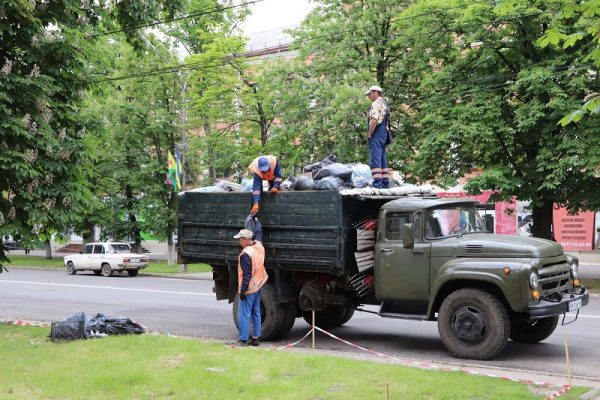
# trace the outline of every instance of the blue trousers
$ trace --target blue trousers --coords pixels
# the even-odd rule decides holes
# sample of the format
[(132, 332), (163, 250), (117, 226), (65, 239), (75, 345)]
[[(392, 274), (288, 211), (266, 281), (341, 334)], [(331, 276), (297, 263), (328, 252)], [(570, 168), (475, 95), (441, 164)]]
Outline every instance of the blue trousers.
[(369, 162), (373, 178), (373, 187), (378, 188), (389, 188), (389, 173), (387, 161), (386, 147), (387, 133), (384, 129), (377, 129), (369, 140)]
[(249, 338), (250, 322), (252, 319), (253, 329), (253, 337), (259, 338), (261, 334), (260, 298), (261, 292), (260, 290), (254, 293), (246, 295), (246, 299), (238, 303), (238, 315), (239, 339), (246, 342)]

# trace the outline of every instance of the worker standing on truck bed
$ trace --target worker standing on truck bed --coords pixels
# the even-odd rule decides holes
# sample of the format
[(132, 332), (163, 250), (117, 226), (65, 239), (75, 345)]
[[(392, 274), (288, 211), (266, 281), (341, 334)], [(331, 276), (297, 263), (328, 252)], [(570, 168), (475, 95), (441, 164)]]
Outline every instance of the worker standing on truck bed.
[(249, 166), (248, 168), (253, 174), (252, 204), (251, 214), (257, 214), (259, 210), (259, 205), (262, 188), (262, 181), (266, 179), (269, 183), (270, 192), (274, 194), (278, 192), (282, 179), (283, 173), (280, 162), (275, 156), (269, 155), (256, 157)]
[[(237, 346), (244, 347), (249, 345), (258, 346), (260, 342), (261, 326), (260, 304), (261, 288), (266, 282), (268, 278), (264, 265), (265, 254), (265, 250), (262, 243), (263, 238), (262, 225), (255, 216), (254, 219), (254, 232), (247, 229), (243, 229), (233, 237), (239, 240), (242, 251), (238, 258), (238, 284), (239, 300), (237, 312), (239, 335)], [(252, 319), (253, 327), (253, 335), (249, 341), (250, 331), (250, 319)]]
[(373, 187), (378, 188), (389, 188), (389, 171), (387, 163), (386, 146), (390, 143), (390, 139), (388, 130), (389, 126), (389, 108), (381, 96), (382, 92), (381, 87), (374, 85), (369, 88), (365, 94), (372, 102), (368, 115), (368, 133), (367, 133), (369, 149), (369, 163), (373, 178)]

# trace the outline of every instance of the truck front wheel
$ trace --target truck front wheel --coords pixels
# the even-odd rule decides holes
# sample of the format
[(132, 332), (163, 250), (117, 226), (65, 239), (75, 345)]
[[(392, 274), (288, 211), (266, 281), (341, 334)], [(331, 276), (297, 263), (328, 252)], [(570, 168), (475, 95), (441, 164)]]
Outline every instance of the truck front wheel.
[(559, 316), (535, 320), (534, 321), (518, 320), (511, 321), (510, 339), (517, 342), (528, 343), (536, 343), (544, 340), (550, 336), (557, 327)]
[(510, 327), (508, 314), (502, 303), (494, 296), (483, 290), (469, 288), (455, 291), (444, 300), (439, 311), (438, 324), (438, 331), (445, 346), (456, 358), (489, 359), (500, 353), (505, 347), (509, 337)]
[[(275, 290), (271, 284), (265, 284), (261, 289), (261, 329), (261, 339), (266, 341), (279, 338), (285, 321), (285, 309), (283, 305), (276, 303), (276, 295)], [(233, 317), (236, 328), (239, 329), (238, 316), (239, 295), (236, 294), (233, 305)], [(250, 320), (250, 336), (252, 336), (252, 323)]]

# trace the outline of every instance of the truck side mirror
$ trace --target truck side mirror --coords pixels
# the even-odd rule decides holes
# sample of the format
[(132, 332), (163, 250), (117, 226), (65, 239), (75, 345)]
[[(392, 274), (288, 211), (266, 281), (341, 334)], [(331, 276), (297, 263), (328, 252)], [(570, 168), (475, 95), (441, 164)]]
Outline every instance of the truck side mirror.
[(408, 249), (409, 248), (413, 248), (414, 246), (413, 229), (413, 224), (406, 223), (408, 224), (404, 224), (403, 231), (403, 247)]

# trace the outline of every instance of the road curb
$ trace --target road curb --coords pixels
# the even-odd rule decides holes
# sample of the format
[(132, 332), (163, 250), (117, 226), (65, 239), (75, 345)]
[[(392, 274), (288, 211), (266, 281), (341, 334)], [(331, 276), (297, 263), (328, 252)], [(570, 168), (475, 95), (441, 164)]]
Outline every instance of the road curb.
[(170, 274), (152, 273), (148, 273), (141, 271), (139, 276), (159, 277), (172, 279), (193, 280), (203, 280), (212, 281), (212, 273), (205, 273), (211, 275), (207, 276), (190, 275), (182, 274)]

